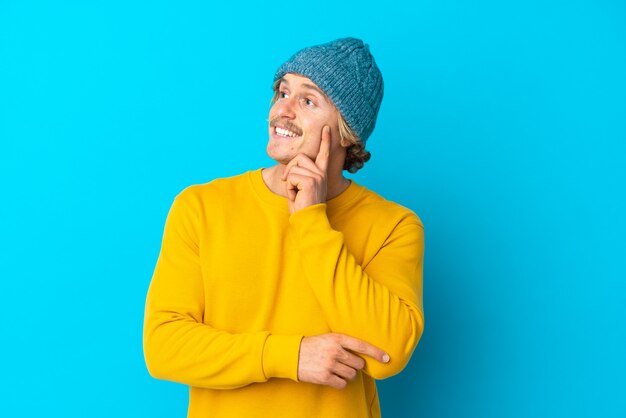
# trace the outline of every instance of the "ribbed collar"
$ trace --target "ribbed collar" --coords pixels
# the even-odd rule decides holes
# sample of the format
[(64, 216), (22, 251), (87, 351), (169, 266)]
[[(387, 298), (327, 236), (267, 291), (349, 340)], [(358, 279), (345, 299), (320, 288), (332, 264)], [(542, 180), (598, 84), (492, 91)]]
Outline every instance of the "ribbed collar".
[[(265, 183), (262, 176), (262, 172), (263, 168), (247, 172), (252, 187), (259, 198), (265, 203), (287, 212), (288, 208), (287, 198), (273, 193)], [(348, 205), (364, 192), (364, 188), (351, 180), (349, 187), (339, 195), (327, 201), (327, 209), (335, 212)]]

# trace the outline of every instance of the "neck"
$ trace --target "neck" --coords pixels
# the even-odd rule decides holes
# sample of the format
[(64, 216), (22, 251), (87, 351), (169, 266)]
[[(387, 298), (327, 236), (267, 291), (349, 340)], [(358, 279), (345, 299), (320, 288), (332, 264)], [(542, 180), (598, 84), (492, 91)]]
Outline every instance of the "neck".
[[(274, 193), (283, 197), (287, 197), (285, 182), (281, 180), (286, 165), (280, 163), (272, 167), (263, 170), (262, 173), (263, 179), (267, 187)], [(327, 201), (337, 196), (347, 189), (351, 181), (343, 176), (342, 171), (333, 171), (329, 170), (327, 174)]]

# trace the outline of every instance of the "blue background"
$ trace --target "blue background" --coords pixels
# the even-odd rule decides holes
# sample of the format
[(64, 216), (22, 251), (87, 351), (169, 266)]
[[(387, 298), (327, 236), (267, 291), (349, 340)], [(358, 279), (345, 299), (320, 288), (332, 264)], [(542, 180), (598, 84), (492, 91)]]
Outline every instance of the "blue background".
[(622, 1), (436, 1), (232, 3), (145, 1), (41, 2), (0, 0), (0, 417), (185, 417), (187, 387), (150, 378), (143, 362), (141, 335), (145, 295), (158, 254), (164, 221), (173, 197), (186, 186), (272, 164), (264, 152), (272, 75), (276, 68), (299, 48), (349, 35), (367, 40), (384, 74), (387, 88), (376, 129), (368, 145), (374, 157), (354, 179), (417, 212), (425, 223), (427, 240), (424, 293), (427, 325), (423, 337), (406, 371), (379, 384), (384, 417), (626, 417), (626, 244), (626, 3)]

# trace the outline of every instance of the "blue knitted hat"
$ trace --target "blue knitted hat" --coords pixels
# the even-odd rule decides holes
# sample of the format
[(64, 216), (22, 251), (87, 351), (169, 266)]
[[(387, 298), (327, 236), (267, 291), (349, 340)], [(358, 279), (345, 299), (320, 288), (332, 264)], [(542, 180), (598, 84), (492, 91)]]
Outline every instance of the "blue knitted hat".
[(351, 38), (344, 38), (327, 43), (302, 49), (295, 54), (278, 69), (274, 77), (274, 81), (280, 79), (287, 73), (294, 73), (305, 76), (315, 83), (331, 100), (343, 116), (350, 128), (356, 133), (364, 144), (374, 129), (378, 112), (382, 101), (384, 88), (382, 75), (369, 50), (369, 46), (359, 39)]

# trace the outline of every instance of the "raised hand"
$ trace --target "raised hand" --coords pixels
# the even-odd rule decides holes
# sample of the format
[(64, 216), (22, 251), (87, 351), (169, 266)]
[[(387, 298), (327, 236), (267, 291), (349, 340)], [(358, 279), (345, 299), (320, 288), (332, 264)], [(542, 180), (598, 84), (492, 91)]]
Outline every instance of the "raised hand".
[(357, 354), (366, 355), (386, 364), (390, 359), (384, 351), (366, 342), (344, 334), (330, 333), (316, 336), (304, 337), (301, 342), (299, 355), (298, 376), (299, 381), (330, 386), (337, 389), (345, 388), (348, 382), (355, 379), (359, 371), (365, 367), (365, 360)]
[(323, 126), (319, 150), (317, 155), (315, 161), (304, 154), (297, 154), (287, 165), (283, 173), (282, 180), (285, 181), (290, 212), (292, 213), (312, 205), (325, 202), (327, 194), (327, 172), (331, 140), (329, 126)]

